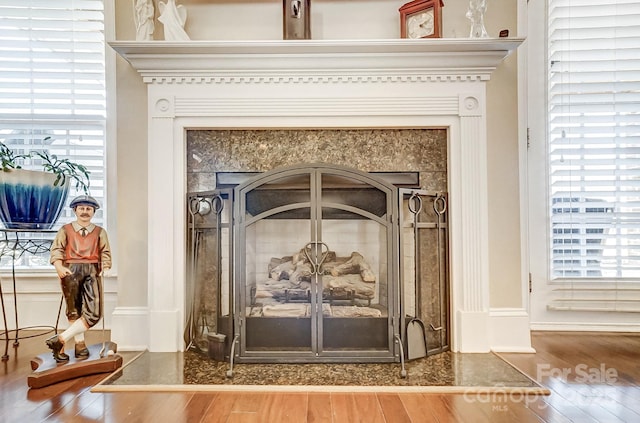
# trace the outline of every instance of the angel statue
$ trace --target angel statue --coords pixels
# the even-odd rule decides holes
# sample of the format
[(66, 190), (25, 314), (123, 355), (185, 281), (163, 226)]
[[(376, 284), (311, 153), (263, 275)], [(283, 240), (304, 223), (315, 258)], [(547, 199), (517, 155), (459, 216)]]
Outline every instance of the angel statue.
[(487, 7), (487, 0), (469, 0), (469, 8), (466, 14), (466, 17), (471, 20), (470, 38), (485, 38), (489, 36), (485, 28), (484, 23), (484, 15), (486, 11)]
[(158, 19), (164, 26), (164, 30), (165, 40), (170, 41), (184, 41), (190, 39), (184, 28), (187, 16), (187, 9), (182, 5), (176, 5), (175, 0), (167, 0), (166, 4), (161, 1), (158, 4), (160, 15)]
[(134, 6), (134, 19), (136, 31), (136, 41), (149, 41), (153, 40), (154, 26), (154, 9), (153, 0), (133, 0)]

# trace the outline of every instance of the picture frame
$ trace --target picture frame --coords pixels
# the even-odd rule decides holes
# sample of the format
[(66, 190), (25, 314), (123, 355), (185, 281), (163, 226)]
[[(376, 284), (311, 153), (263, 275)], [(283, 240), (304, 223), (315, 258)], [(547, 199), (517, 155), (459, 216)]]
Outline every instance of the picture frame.
[(417, 39), (424, 38), (442, 38), (442, 7), (444, 7), (443, 0), (415, 0), (401, 6), (399, 10), (400, 16), (401, 38)]

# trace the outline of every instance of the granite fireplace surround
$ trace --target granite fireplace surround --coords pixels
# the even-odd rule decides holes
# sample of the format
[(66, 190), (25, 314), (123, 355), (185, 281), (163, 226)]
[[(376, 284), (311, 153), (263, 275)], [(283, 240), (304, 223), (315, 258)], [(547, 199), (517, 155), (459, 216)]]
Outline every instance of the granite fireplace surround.
[[(138, 339), (146, 339), (150, 352), (184, 351), (186, 260), (186, 192), (211, 187), (212, 175), (203, 169), (224, 156), (228, 168), (262, 171), (282, 165), (307, 161), (334, 162), (367, 171), (381, 167), (399, 170), (424, 153), (432, 169), (420, 169), (423, 188), (448, 191), (450, 228), (451, 350), (455, 352), (487, 352), (491, 350), (530, 351), (528, 316), (524, 310), (490, 314), (488, 261), (486, 83), (497, 66), (524, 41), (520, 38), (494, 39), (389, 40), (229, 42), (110, 42), (111, 46), (138, 71), (147, 86), (148, 157), (148, 306), (144, 311), (117, 307), (112, 317), (112, 335), (123, 347), (140, 345)], [(383, 135), (410, 141), (389, 145), (366, 142)], [(242, 137), (242, 142), (227, 145), (218, 135), (228, 130)], [(244, 162), (240, 150), (259, 151), (263, 162)], [(440, 143), (441, 150), (417, 148), (412, 139)], [(211, 153), (201, 156), (188, 149), (189, 142)], [(288, 135), (306, 134), (293, 143)], [(332, 148), (336, 142), (344, 143), (345, 149)]]
[[(333, 361), (350, 362), (397, 359), (399, 353), (388, 333), (404, 335), (404, 329), (397, 326), (401, 292), (403, 312), (409, 316), (419, 316), (427, 327), (439, 327), (426, 333), (429, 354), (440, 353), (449, 349), (448, 275), (446, 271), (447, 191), (447, 129), (332, 129), (188, 130), (186, 136), (188, 201), (192, 212), (192, 202), (215, 198), (212, 190), (220, 189), (221, 222), (205, 207), (205, 215), (189, 217), (189, 261), (194, 260), (195, 271), (188, 278), (187, 286), (189, 307), (194, 324), (189, 331), (189, 344), (206, 352), (210, 343), (206, 334), (216, 332), (226, 337), (225, 355), (229, 355), (234, 332), (229, 321), (230, 309), (243, 310), (235, 316), (239, 344), (237, 361)], [(315, 316), (311, 264), (300, 250), (318, 236), (330, 256), (321, 262), (322, 275), (316, 283), (322, 284), (322, 318)], [(237, 191), (232, 202), (224, 192), (247, 178), (260, 177), (270, 170), (289, 172), (302, 166), (297, 177), (286, 176), (287, 189), (278, 188), (283, 182), (277, 177), (271, 189), (263, 186), (246, 197)], [(391, 191), (397, 194), (402, 205), (399, 210), (385, 204), (383, 191), (338, 178), (336, 172), (354, 169), (395, 183)], [(245, 227), (237, 209), (244, 200), (252, 217), (265, 213), (271, 217), (260, 218), (245, 230), (254, 236), (242, 236)], [(321, 169), (321, 201), (306, 179), (307, 171), (313, 168)], [(313, 213), (321, 202), (320, 235), (314, 232)], [(417, 218), (420, 223), (414, 234), (414, 217), (408, 208), (422, 206)], [(364, 216), (341, 211), (340, 206), (357, 208)], [(383, 223), (397, 218), (398, 230), (391, 230)], [(443, 207), (440, 227), (432, 207)], [(416, 279), (420, 280), (420, 305), (416, 306)], [(279, 207), (296, 207), (288, 212), (274, 212)], [(419, 240), (419, 259), (415, 255), (415, 238)], [(382, 221), (365, 217), (367, 212), (378, 216)], [(315, 317), (322, 322), (322, 330), (316, 329)], [(383, 351), (390, 348), (394, 351), (387, 357)], [(361, 338), (355, 337), (354, 332), (367, 334)], [(232, 247), (237, 260), (230, 260)], [(237, 234), (230, 243), (230, 232)]]
[(447, 192), (447, 134), (445, 129), (271, 129), (267, 130), (188, 130), (186, 136), (187, 192), (212, 190), (217, 187), (216, 173), (263, 172), (284, 166), (289, 166), (305, 163), (322, 163), (350, 167), (367, 172), (418, 172), (420, 177), (420, 188), (432, 191)]

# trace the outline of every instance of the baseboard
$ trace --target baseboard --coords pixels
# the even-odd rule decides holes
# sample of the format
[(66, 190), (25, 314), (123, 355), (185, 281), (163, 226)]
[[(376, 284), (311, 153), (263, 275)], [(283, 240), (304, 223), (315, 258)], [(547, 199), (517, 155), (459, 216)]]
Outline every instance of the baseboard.
[(530, 353), (535, 352), (531, 345), (529, 315), (526, 310), (519, 308), (493, 308), (486, 312), (458, 312), (459, 332), (456, 336), (459, 343), (459, 352), (466, 352), (470, 353), (494, 351), (499, 352), (525, 352)]
[(147, 307), (116, 307), (113, 312), (111, 318), (112, 322), (111, 335), (111, 340), (118, 344), (118, 351), (143, 351), (149, 349), (149, 311)]
[(184, 350), (184, 342), (182, 338), (182, 326), (179, 318), (180, 314), (178, 310), (154, 310), (150, 312), (149, 329), (149, 350), (152, 352), (172, 352)]
[(531, 353), (535, 352), (531, 345), (530, 326), (529, 315), (526, 310), (518, 308), (495, 308), (490, 310), (489, 314), (490, 338), (491, 350), (497, 352), (508, 352)]
[(456, 338), (456, 352), (467, 353), (485, 353), (490, 351), (489, 326), (488, 322), (489, 316), (488, 312), (472, 312), (458, 311), (457, 316), (457, 321), (454, 335)]
[(563, 322), (559, 323), (553, 322), (532, 322), (530, 326), (532, 331), (565, 331), (588, 332), (640, 332), (640, 323), (599, 323), (597, 324), (585, 322), (577, 322), (567, 323)]

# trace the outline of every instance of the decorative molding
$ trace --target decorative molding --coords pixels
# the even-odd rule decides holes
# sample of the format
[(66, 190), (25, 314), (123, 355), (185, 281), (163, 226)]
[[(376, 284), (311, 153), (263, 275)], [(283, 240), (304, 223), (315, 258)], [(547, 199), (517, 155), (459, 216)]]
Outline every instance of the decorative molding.
[(408, 115), (412, 114), (429, 115), (449, 115), (456, 114), (459, 109), (459, 96), (431, 96), (429, 97), (387, 97), (347, 98), (341, 97), (309, 98), (288, 98), (286, 102), (281, 98), (203, 98), (181, 97), (175, 99), (175, 116), (271, 116), (275, 115), (298, 116), (316, 116), (320, 115), (349, 116), (394, 115)]
[[(482, 313), (487, 312), (489, 308), (488, 234), (487, 172), (486, 151), (486, 128), (484, 116), (461, 117), (461, 135), (460, 140), (462, 152), (459, 158), (461, 165), (461, 179), (463, 183), (460, 189), (459, 198), (464, 199), (461, 227), (462, 240), (460, 244), (453, 246), (459, 250), (465, 264), (461, 280), (464, 285), (462, 301), (460, 305), (462, 311)], [(479, 106), (475, 108), (484, 111), (484, 107)], [(462, 98), (471, 98), (462, 94)]]
[(134, 67), (148, 84), (211, 84), (248, 83), (255, 84), (364, 83), (381, 82), (392, 83), (417, 81), (424, 82), (447, 82), (486, 81), (501, 62), (525, 40), (520, 38), (461, 39), (384, 40), (312, 40), (278, 41), (229, 41), (149, 42), (113, 41), (108, 44)]
[(171, 99), (166, 98), (162, 98), (155, 101), (155, 106), (153, 110), (153, 117), (175, 117), (174, 110), (174, 104)]
[(467, 117), (480, 116), (484, 115), (484, 101), (480, 101), (477, 97), (465, 94), (461, 94), (459, 100), (459, 104), (460, 108), (458, 114), (462, 117)]
[(284, 74), (274, 75), (241, 75), (191, 76), (187, 77), (166, 75), (154, 76), (145, 76), (143, 79), (145, 83), (152, 84), (181, 85), (216, 84), (336, 84), (373, 83), (402, 83), (425, 82), (470, 82), (485, 81), (489, 79), (485, 74), (462, 74), (435, 74), (419, 75), (393, 74), (376, 75), (354, 74), (347, 77), (343, 75), (288, 75)]

